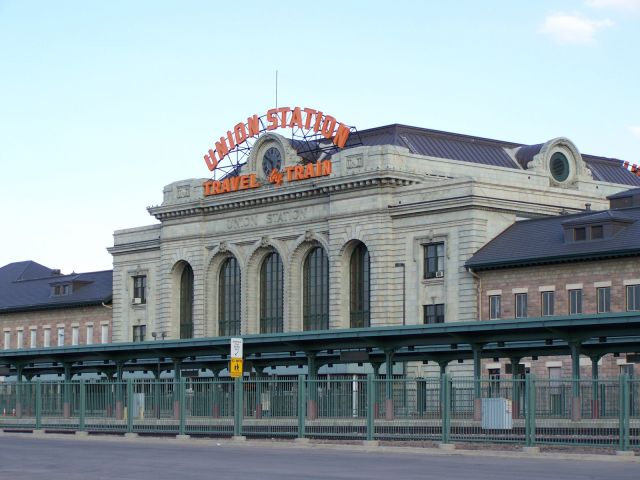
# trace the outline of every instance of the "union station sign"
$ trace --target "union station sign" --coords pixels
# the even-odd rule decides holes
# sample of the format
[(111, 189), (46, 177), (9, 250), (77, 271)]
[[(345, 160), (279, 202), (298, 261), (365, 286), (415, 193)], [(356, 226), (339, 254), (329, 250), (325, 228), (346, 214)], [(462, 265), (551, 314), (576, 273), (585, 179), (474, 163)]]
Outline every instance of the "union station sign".
[[(205, 163), (211, 172), (220, 168), (221, 162), (235, 152), (245, 152), (249, 149), (247, 142), (263, 133), (281, 128), (286, 128), (304, 132), (302, 137), (307, 139), (313, 136), (331, 141), (330, 145), (336, 148), (343, 148), (349, 138), (352, 128), (338, 121), (334, 117), (316, 109), (299, 107), (281, 107), (267, 110), (266, 114), (260, 117), (255, 114), (247, 118), (246, 122), (240, 122), (226, 132), (204, 156)], [(280, 162), (274, 162), (274, 168), (266, 172), (267, 182), (277, 185), (289, 182), (330, 175), (332, 168), (331, 160), (319, 160), (304, 165), (286, 166), (280, 170)], [(234, 172), (227, 173), (219, 180), (211, 179), (203, 184), (205, 196), (215, 195), (257, 188), (263, 185), (255, 174), (237, 175), (239, 168)]]

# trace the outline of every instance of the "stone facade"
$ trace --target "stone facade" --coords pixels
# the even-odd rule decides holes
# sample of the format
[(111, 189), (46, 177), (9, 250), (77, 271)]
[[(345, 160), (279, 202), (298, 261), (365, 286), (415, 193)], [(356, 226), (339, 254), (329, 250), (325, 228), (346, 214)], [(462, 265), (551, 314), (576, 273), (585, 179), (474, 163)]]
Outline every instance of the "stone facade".
[[(233, 255), (239, 262), (242, 274), (242, 334), (258, 334), (259, 301), (259, 273), (262, 260), (271, 251), (279, 252), (284, 264), (284, 331), (302, 331), (302, 267), (306, 254), (315, 246), (323, 246), (329, 259), (329, 328), (349, 328), (349, 256), (360, 241), (370, 253), (371, 305), (371, 326), (424, 323), (424, 305), (445, 304), (445, 322), (476, 320), (479, 316), (477, 285), (463, 265), (473, 253), (519, 218), (556, 215), (563, 211), (578, 212), (589, 202), (595, 210), (607, 208), (606, 196), (623, 190), (625, 186), (594, 181), (576, 149), (568, 140), (552, 141), (526, 170), (417, 155), (402, 147), (390, 145), (350, 147), (332, 156), (332, 175), (277, 185), (269, 184), (261, 172), (259, 153), (269, 145), (282, 149), (284, 166), (297, 164), (300, 160), (284, 138), (270, 133), (257, 140), (243, 174), (255, 174), (264, 184), (259, 188), (204, 197), (203, 179), (182, 180), (165, 186), (163, 203), (148, 210), (161, 224), (114, 232), (114, 245), (109, 249), (114, 258), (113, 341), (132, 341), (134, 327), (145, 325), (149, 339), (151, 332), (171, 338), (179, 338), (180, 308), (180, 277), (187, 263), (194, 270), (193, 331), (194, 337), (217, 336), (219, 303), (217, 281), (223, 260)], [(544, 156), (556, 148), (563, 149), (574, 165), (570, 181), (560, 185), (551, 178)], [(427, 280), (424, 267), (425, 245), (442, 242), (445, 246), (443, 275)], [(133, 292), (135, 276), (147, 276), (146, 303), (136, 303)], [(419, 365), (414, 374), (427, 374), (431, 367)], [(468, 370), (468, 364), (451, 366)]]

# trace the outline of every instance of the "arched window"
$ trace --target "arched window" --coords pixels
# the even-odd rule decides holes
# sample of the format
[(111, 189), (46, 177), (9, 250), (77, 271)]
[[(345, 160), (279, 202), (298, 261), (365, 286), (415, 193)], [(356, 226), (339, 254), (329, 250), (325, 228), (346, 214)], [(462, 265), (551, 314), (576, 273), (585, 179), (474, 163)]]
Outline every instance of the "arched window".
[(303, 268), (303, 330), (321, 330), (329, 328), (329, 265), (328, 258), (325, 251), (322, 247), (315, 247), (306, 257)]
[(241, 332), (241, 274), (239, 264), (235, 257), (231, 257), (225, 260), (220, 271), (219, 282), (219, 336), (226, 336), (239, 335)]
[(180, 339), (193, 338), (193, 301), (194, 297), (193, 293), (194, 285), (194, 275), (191, 266), (187, 264), (184, 268), (181, 276), (180, 289)]
[(260, 273), (260, 333), (277, 333), (283, 331), (283, 269), (282, 262), (278, 253), (274, 252), (268, 255), (263, 262)]
[(350, 324), (351, 328), (370, 327), (370, 270), (369, 253), (365, 245), (361, 243), (354, 250), (351, 255), (350, 264)]

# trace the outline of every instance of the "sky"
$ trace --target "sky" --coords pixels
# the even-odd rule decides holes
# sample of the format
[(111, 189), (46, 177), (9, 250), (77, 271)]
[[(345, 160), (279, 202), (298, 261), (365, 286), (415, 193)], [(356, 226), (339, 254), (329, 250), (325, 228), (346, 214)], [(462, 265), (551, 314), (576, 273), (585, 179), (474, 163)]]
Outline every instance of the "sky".
[(156, 223), (146, 208), (162, 203), (162, 187), (177, 180), (211, 177), (202, 157), (218, 138), (237, 123), (275, 106), (275, 74), (278, 70), (278, 105), (317, 108), (360, 130), (395, 123), (531, 144), (562, 136), (570, 138), (582, 152), (640, 163), (640, 0), (476, 1), (267, 1), (64, 1), (0, 0), (0, 266), (29, 259), (66, 273), (111, 269), (113, 231)]

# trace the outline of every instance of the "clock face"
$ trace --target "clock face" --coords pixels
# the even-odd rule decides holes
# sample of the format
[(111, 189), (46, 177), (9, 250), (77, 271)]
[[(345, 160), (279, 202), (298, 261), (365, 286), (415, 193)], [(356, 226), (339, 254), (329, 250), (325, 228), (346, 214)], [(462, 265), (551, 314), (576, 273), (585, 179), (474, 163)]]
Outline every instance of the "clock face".
[(280, 170), (282, 162), (282, 157), (281, 153), (279, 149), (275, 147), (271, 147), (266, 150), (263, 156), (262, 162), (262, 166), (265, 176), (269, 176), (273, 169)]

